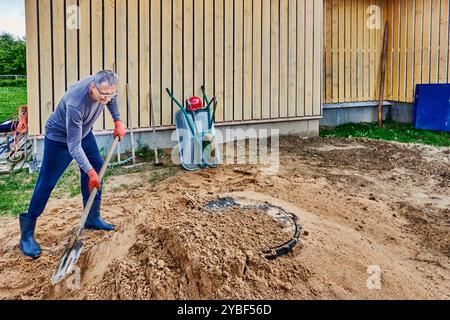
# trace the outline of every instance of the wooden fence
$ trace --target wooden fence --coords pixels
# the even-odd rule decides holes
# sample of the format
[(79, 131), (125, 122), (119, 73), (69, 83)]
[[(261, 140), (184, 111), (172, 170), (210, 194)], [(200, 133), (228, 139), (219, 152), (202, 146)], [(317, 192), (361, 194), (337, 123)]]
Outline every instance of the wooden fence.
[[(449, 0), (326, 0), (324, 20), (325, 39), (324, 44), (324, 84), (323, 91), (325, 103), (370, 101), (378, 99), (379, 80), (380, 72), (379, 67), (384, 21), (388, 21), (388, 39), (386, 85), (385, 100), (405, 102), (414, 102), (415, 85), (421, 83), (449, 83), (449, 27), (450, 21)], [(369, 28), (377, 13), (381, 16), (379, 28)], [(378, 12), (373, 10), (379, 8)]]

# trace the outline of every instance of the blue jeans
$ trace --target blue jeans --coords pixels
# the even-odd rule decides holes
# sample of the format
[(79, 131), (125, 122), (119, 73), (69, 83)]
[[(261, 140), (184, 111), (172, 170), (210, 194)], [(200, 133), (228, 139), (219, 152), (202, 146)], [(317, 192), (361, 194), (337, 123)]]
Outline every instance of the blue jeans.
[[(41, 169), (28, 210), (27, 216), (31, 219), (36, 219), (41, 215), (45, 208), (51, 193), (56, 185), (59, 179), (73, 159), (69, 152), (67, 144), (55, 141), (45, 138), (44, 153)], [(99, 173), (103, 164), (103, 160), (99, 151), (94, 135), (91, 131), (81, 142), (82, 147), (89, 161), (95, 170)], [(89, 176), (81, 169), (81, 187), (84, 204), (89, 199)], [(97, 194), (95, 200), (97, 201), (101, 200), (101, 189)]]

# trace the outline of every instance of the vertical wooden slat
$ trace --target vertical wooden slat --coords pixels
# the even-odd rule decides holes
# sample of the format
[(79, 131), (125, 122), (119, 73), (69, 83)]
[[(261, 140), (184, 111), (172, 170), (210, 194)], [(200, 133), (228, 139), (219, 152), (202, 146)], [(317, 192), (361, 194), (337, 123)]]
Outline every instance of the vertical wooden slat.
[(424, 13), (423, 22), (423, 45), (422, 68), (422, 83), (430, 83), (430, 45), (431, 33), (430, 35), (431, 29), (431, 0), (424, 0), (423, 15)]
[(248, 120), (252, 119), (252, 110), (255, 106), (253, 105), (252, 96), (252, 82), (253, 62), (252, 64), (253, 56), (253, 40), (252, 29), (253, 21), (252, 12), (253, 8), (252, 4), (253, 0), (244, 0), (244, 11), (243, 15), (244, 19), (244, 53), (243, 71), (244, 75), (243, 82), (244, 82), (243, 95), (244, 98), (243, 103), (243, 119)]
[[(369, 100), (373, 101), (376, 100), (376, 81), (377, 67), (378, 63), (376, 59), (376, 52), (378, 29), (378, 24), (373, 29), (369, 29), (370, 39), (369, 53), (370, 59), (370, 67), (369, 72), (370, 76), (369, 95)], [(375, 0), (367, 4), (370, 6), (376, 5)], [(377, 24), (378, 17), (374, 17)], [(375, 16), (377, 13), (375, 11)]]
[(399, 87), (399, 69), (400, 63), (399, 58), (400, 36), (400, 26), (399, 21), (400, 23), (399, 15), (400, 13), (399, 8), (400, 4), (399, 1), (393, 1), (393, 7), (394, 5), (393, 12), (394, 17), (393, 26), (394, 30), (393, 31), (394, 34), (393, 39), (394, 39), (393, 44), (393, 59), (392, 66), (393, 70), (392, 89), (393, 94), (392, 98), (394, 101), (398, 101)]
[(296, 88), (297, 78), (297, 8), (296, 4), (297, 0), (289, 0), (289, 6), (288, 10), (289, 18), (289, 33), (288, 31), (289, 39), (289, 75), (288, 82), (289, 80), (288, 93), (289, 93), (288, 100), (288, 116), (292, 117), (296, 116), (296, 100), (297, 92)]
[(431, 54), (430, 77), (430, 83), (438, 83), (438, 74), (439, 52), (438, 47), (439, 49), (439, 36), (440, 18), (439, 20), (440, 14), (440, 4), (441, 0), (432, 0), (432, 18), (431, 25), (432, 23), (431, 36)]
[(423, 0), (415, 0), (415, 30), (416, 34), (414, 48), (414, 86), (413, 90), (415, 90), (415, 85), (421, 83), (422, 77), (422, 67), (423, 45), (422, 38), (423, 26)]
[(103, 70), (103, 30), (102, 26), (103, 20), (103, 5), (102, 0), (92, 0), (92, 74), (96, 74), (98, 71)]
[(297, 88), (297, 116), (304, 116), (305, 112), (305, 34), (305, 14), (306, 0), (298, 0), (297, 12), (298, 20), (298, 28), (297, 41), (298, 45), (297, 54), (297, 59), (298, 63), (297, 70), (298, 79)]
[[(376, 21), (380, 23), (373, 31), (372, 46), (373, 46), (372, 51), (372, 62), (373, 60), (372, 71), (371, 100), (374, 101), (378, 99), (377, 89), (379, 86), (379, 77), (378, 79), (380, 59), (378, 54), (380, 49), (379, 48), (379, 41), (381, 37), (381, 32), (384, 25), (382, 21), (382, 16), (378, 16), (379, 21)], [(374, 0), (373, 5), (376, 5), (380, 10), (382, 9), (380, 0)], [(379, 13), (382, 14), (381, 10)]]
[(364, 31), (366, 27), (365, 25), (364, 2), (359, 0), (357, 5), (358, 9), (358, 60), (357, 64), (358, 74), (358, 93), (357, 98), (358, 96), (358, 101), (364, 101), (364, 70)]
[(127, 72), (127, 5), (126, 7), (127, 1), (125, 0), (116, 0), (116, 26), (117, 30), (116, 37), (116, 56), (117, 54), (116, 68), (119, 79), (118, 89), (119, 95), (117, 99), (118, 103), (119, 111), (121, 115), (121, 119), (125, 127), (127, 123), (127, 98), (126, 94)]
[(253, 93), (253, 112), (252, 119), (261, 119), (262, 104), (262, 62), (262, 36), (261, 32), (262, 14), (262, 0), (254, 0), (253, 3), (253, 66), (253, 85), (252, 89)]
[(407, 0), (408, 12), (408, 25), (407, 30), (408, 28), (407, 39), (407, 54), (406, 75), (407, 79), (406, 80), (406, 101), (411, 103), (414, 99), (414, 48), (415, 28), (414, 30), (415, 25), (414, 0)]
[(271, 3), (271, 118), (277, 118), (279, 115), (279, 57), (279, 0), (272, 0)]
[(388, 32), (387, 52), (386, 63), (386, 82), (385, 91), (386, 99), (392, 99), (393, 94), (392, 90), (393, 76), (393, 50), (394, 36), (393, 29), (394, 31), (393, 22), (393, 1), (385, 0), (387, 8)]
[[(326, 5), (326, 20), (325, 25), (326, 27), (324, 36), (326, 40), (325, 45), (326, 64), (325, 67), (325, 96), (327, 103), (331, 103), (333, 98), (332, 85), (332, 75), (333, 77), (332, 68), (332, 35), (333, 31), (332, 26), (333, 28), (332, 19), (332, 0), (327, 0), (323, 3)], [(302, 31), (299, 28), (298, 32)]]
[[(151, 48), (150, 46), (151, 54), (151, 76), (152, 98), (155, 119), (153, 121), (154, 125), (158, 126), (161, 125), (161, 104), (162, 98), (161, 94), (163, 89), (165, 91), (161, 84), (161, 21), (161, 0), (151, 0)], [(186, 19), (189, 18), (188, 12), (186, 12)], [(190, 43), (192, 48), (192, 40)], [(190, 84), (192, 87), (192, 80)], [(190, 33), (192, 36), (192, 30)], [(193, 70), (191, 70), (191, 76)], [(181, 99), (178, 96), (177, 99)], [(192, 59), (191, 64), (192, 66)]]
[(194, 0), (184, 0), (184, 24), (183, 28), (184, 36), (184, 96), (176, 99), (183, 99), (182, 102), (184, 106), (184, 100), (194, 95), (194, 50), (193, 46), (194, 38), (194, 27), (192, 23), (194, 17), (193, 13), (194, 7)]
[(233, 113), (234, 103), (233, 96), (234, 66), (233, 61), (234, 45), (233, 41), (234, 35), (234, 5), (233, 1), (225, 0), (225, 106), (224, 104), (225, 112), (225, 121), (233, 121)]
[(352, 8), (351, 4), (351, 0), (345, 0), (345, 49), (344, 47), (345, 53), (345, 101), (350, 103), (351, 99), (351, 87), (352, 83), (351, 82), (351, 45), (352, 41), (351, 30), (351, 10)]
[[(66, 26), (66, 61), (67, 83), (67, 88), (74, 84), (78, 79), (78, 71), (79, 67), (78, 60), (78, 29), (74, 26), (70, 25), (70, 23), (75, 21), (75, 24), (81, 24), (81, 12), (76, 13), (71, 11), (73, 8), (77, 8), (77, 0), (66, 0), (66, 14), (70, 16), (71, 19)], [(72, 18), (72, 15), (79, 17), (77, 18)]]
[(333, 0), (332, 3), (332, 98), (333, 96), (332, 102), (337, 103), (339, 100), (339, 0)]
[(41, 0), (39, 3), (39, 46), (40, 50), (39, 54), (40, 68), (40, 80), (41, 88), (40, 95), (41, 117), (42, 132), (45, 132), (45, 122), (53, 111), (52, 74), (52, 63), (51, 40), (51, 23), (50, 17), (51, 13), (50, 8), (50, 0)]
[[(204, 63), (203, 46), (204, 42), (203, 21), (203, 0), (194, 0), (194, 20), (192, 20), (194, 29), (194, 54), (195, 58), (194, 65), (194, 96), (202, 97), (201, 87), (204, 83), (203, 70)], [(163, 0), (163, 3), (168, 1)]]
[(339, 48), (338, 46), (339, 54), (339, 77), (338, 75), (339, 83), (339, 101), (345, 101), (346, 72), (345, 67), (345, 0), (339, 0)]
[(53, 1), (53, 64), (54, 68), (53, 72), (54, 82), (54, 107), (56, 108), (59, 103), (65, 92), (65, 56), (64, 52), (65, 34), (65, 26), (64, 5), (64, 1)]
[[(66, 62), (67, 84), (67, 88), (74, 84), (78, 79), (78, 71), (79, 67), (78, 60), (78, 33), (77, 24), (81, 24), (79, 12), (73, 11), (71, 10), (77, 8), (77, 0), (66, 0), (66, 29), (65, 27), (66, 35), (66, 46), (65, 50), (66, 54)], [(71, 23), (75, 23), (74, 27)]]
[[(162, 28), (161, 32), (162, 50), (162, 63), (161, 70), (162, 74), (161, 81), (163, 90), (166, 88), (172, 89), (172, 1), (162, 1)], [(172, 125), (172, 102), (171, 100), (164, 91), (162, 91), (162, 101), (161, 105), (162, 109), (162, 125)], [(203, 45), (198, 45), (198, 51), (202, 50)]]
[(39, 87), (39, 81), (38, 62), (36, 59), (38, 56), (38, 35), (37, 31), (38, 19), (37, 5), (36, 0), (25, 0), (26, 30), (27, 39), (26, 44), (26, 53), (27, 61), (31, 61), (35, 60), (34, 64), (27, 63), (27, 95), (28, 115), (29, 135), (36, 135), (40, 134), (40, 123), (39, 110), (40, 106)]
[(279, 20), (280, 26), (280, 96), (279, 117), (287, 117), (288, 89), (288, 8), (288, 0), (281, 0), (280, 3), (280, 22)]
[(351, 101), (358, 101), (357, 97), (358, 95), (357, 91), (358, 85), (358, 71), (357, 67), (358, 59), (358, 50), (357, 52), (358, 44), (358, 34), (359, 30), (358, 25), (358, 8), (357, 4), (359, 0), (352, 0), (352, 18), (351, 41), (351, 94), (352, 98)]
[(213, 10), (214, 0), (205, 0), (204, 6), (204, 10), (205, 20), (204, 19), (205, 27), (205, 35), (204, 33), (205, 41), (204, 71), (205, 75), (204, 84), (209, 99), (211, 99), (214, 87), (214, 78), (213, 80), (214, 72), (214, 58), (213, 54), (214, 44), (213, 40), (214, 38), (214, 14)]
[(322, 47), (322, 34), (323, 0), (314, 0), (314, 26), (313, 24), (314, 32), (314, 69), (313, 98), (313, 116), (321, 116), (322, 94), (321, 90), (322, 84), (322, 56), (323, 52)]
[(405, 85), (406, 81), (406, 52), (407, 32), (406, 30), (408, 21), (406, 0), (400, 0), (400, 14), (401, 18), (400, 29), (400, 57), (399, 62), (400, 66), (399, 67), (400, 71), (399, 76), (399, 93), (398, 97), (400, 101), (405, 101), (406, 87)]
[[(91, 0), (91, 4), (92, 6), (91, 10), (92, 18), (91, 16), (92, 24), (92, 34), (91, 51), (92, 53), (91, 60), (92, 67), (91, 74), (96, 74), (98, 71), (103, 70), (103, 4), (102, 0)], [(105, 117), (101, 116), (95, 121), (94, 130), (102, 130), (104, 127), (103, 118)]]
[[(139, 69), (139, 93), (140, 101), (139, 106), (140, 110), (139, 123), (139, 127), (150, 127), (150, 105), (149, 94), (150, 72), (149, 74), (150, 66), (150, 6), (148, 0), (140, 0), (138, 5), (139, 7)], [(137, 114), (133, 116), (137, 119)]]
[[(173, 69), (173, 93), (177, 99), (182, 99), (183, 93), (183, 0), (174, 0), (173, 3)], [(176, 112), (179, 110), (177, 106), (173, 106), (173, 116), (175, 117)], [(166, 95), (164, 91), (163, 96)]]
[(129, 97), (128, 101), (130, 102), (129, 108), (133, 114), (133, 116), (131, 120), (129, 113), (127, 122), (128, 126), (134, 128), (138, 126), (139, 102), (138, 104), (139, 74), (138, 39), (138, 32), (139, 28), (138, 21), (138, 0), (128, 0), (128, 73)]
[[(327, 82), (326, 78), (327, 72), (327, 54), (326, 54), (328, 46), (328, 42), (327, 44), (328, 39), (326, 35), (323, 36), (325, 36), (324, 41), (324, 59), (323, 64), (324, 80), (325, 78), (324, 84), (322, 88), (324, 97), (327, 97)], [(326, 30), (328, 29), (327, 20), (327, 13), (328, 15), (327, 9), (328, 11), (327, 1), (324, 1), (324, 12), (323, 25), (323, 29)]]
[[(104, 69), (115, 71), (116, 67), (115, 54), (115, 38), (116, 36), (115, 31), (116, 27), (115, 12), (115, 0), (104, 0), (104, 16), (105, 26), (104, 41), (105, 45), (104, 50)], [(107, 112), (105, 116), (105, 129), (110, 130), (114, 128), (114, 123), (111, 115)], [(119, 83), (127, 80), (124, 79), (119, 79)], [(126, 116), (121, 114), (121, 117)]]
[(449, 46), (448, 40), (449, 42), (449, 0), (441, 0), (441, 9), (440, 32), (440, 39), (439, 62), (439, 83), (447, 83), (448, 58)]
[(305, 43), (305, 49), (306, 53), (305, 58), (305, 116), (311, 116), (313, 113), (313, 79), (314, 43), (314, 1), (306, 1), (305, 22), (305, 29), (306, 34)]
[(224, 2), (227, 0), (215, 0), (214, 4), (215, 4), (214, 28), (215, 32), (215, 42), (214, 47), (215, 51), (214, 80), (215, 85), (214, 87), (215, 91), (214, 95), (218, 98), (218, 104), (216, 113), (215, 118), (216, 122), (222, 122), (224, 119), (224, 99), (225, 95), (224, 88), (224, 41)]
[(235, 41), (234, 56), (234, 120), (243, 120), (243, 44), (243, 0), (235, 0), (234, 17), (235, 24), (234, 27), (234, 37)]
[[(271, 17), (271, 0), (262, 0), (261, 11), (262, 18), (261, 22), (262, 26), (261, 36), (262, 42), (262, 113), (261, 115), (264, 120), (270, 118), (271, 102), (270, 98), (271, 84)], [(303, 0), (299, 0), (300, 3)]]
[(370, 56), (370, 46), (371, 48), (370, 42), (371, 30), (367, 27), (368, 9), (371, 0), (365, 0), (363, 6), (364, 20), (364, 68), (363, 72), (364, 76), (364, 101), (370, 101), (370, 81), (371, 77), (370, 70), (371, 65)]
[(79, 71), (80, 75), (80, 79), (85, 77), (91, 75), (91, 26), (90, 19), (91, 21), (90, 10), (90, 0), (79, 0), (80, 10), (80, 20), (79, 41), (80, 45), (79, 52), (79, 57), (80, 69)]

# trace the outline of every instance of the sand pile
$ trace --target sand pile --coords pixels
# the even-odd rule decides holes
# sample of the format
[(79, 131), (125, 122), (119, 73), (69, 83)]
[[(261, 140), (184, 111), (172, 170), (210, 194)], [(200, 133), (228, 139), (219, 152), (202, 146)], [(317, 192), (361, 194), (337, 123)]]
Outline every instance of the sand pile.
[[(323, 299), (450, 299), (450, 272), (449, 237), (450, 191), (447, 184), (450, 170), (446, 149), (421, 148), (373, 141), (314, 140), (308, 141), (289, 138), (282, 141), (280, 169), (275, 175), (267, 175), (256, 165), (230, 165), (194, 173), (180, 171), (159, 184), (150, 183), (154, 171), (127, 176), (116, 182), (131, 181), (139, 185), (117, 192), (112, 185), (106, 186), (102, 210), (105, 219), (118, 225), (115, 233), (87, 232), (83, 235), (84, 246), (80, 261), (79, 286), (73, 285), (75, 277), (57, 286), (51, 286), (50, 279), (68, 236), (78, 222), (82, 208), (80, 198), (52, 200), (38, 224), (36, 236), (43, 249), (43, 256), (34, 262), (22, 256), (17, 246), (19, 235), (17, 219), (0, 218), (0, 299)], [(260, 208), (247, 210), (237, 207), (214, 211), (204, 208), (209, 202), (230, 196), (242, 204), (271, 204), (295, 215), (302, 228), (300, 241), (291, 253), (273, 261), (266, 259), (264, 251), (292, 238), (293, 230)], [(374, 266), (381, 271), (381, 290), (370, 289), (367, 284)]]

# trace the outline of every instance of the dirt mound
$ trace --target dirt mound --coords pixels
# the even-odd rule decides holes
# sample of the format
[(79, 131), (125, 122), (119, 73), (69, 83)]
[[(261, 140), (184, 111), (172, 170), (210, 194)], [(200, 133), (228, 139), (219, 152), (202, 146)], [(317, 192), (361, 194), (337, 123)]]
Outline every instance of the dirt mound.
[[(200, 195), (191, 195), (172, 200), (180, 205), (168, 209), (164, 220), (156, 228), (150, 220), (139, 225), (135, 242), (124, 259), (117, 260), (108, 267), (101, 282), (90, 288), (79, 297), (84, 298), (125, 299), (211, 299), (232, 297), (237, 298), (246, 297), (257, 292), (258, 287), (267, 291), (273, 285), (276, 289), (279, 284), (269, 280), (274, 276), (270, 261), (262, 254), (275, 245), (285, 242), (292, 236), (283, 226), (261, 210), (242, 210), (239, 206), (220, 211), (205, 211), (204, 206), (205, 202)], [(286, 272), (295, 274), (294, 270), (286, 270)], [(192, 198), (196, 199), (197, 205), (192, 202)]]
[[(83, 234), (83, 252), (78, 264), (81, 273), (54, 287), (50, 282), (51, 275), (63, 249), (65, 240), (80, 218), (81, 202), (79, 198), (52, 201), (38, 223), (36, 236), (43, 249), (43, 256), (34, 262), (22, 256), (17, 245), (19, 234), (17, 219), (0, 218), (0, 298), (7, 299), (309, 299), (450, 299), (449, 214), (450, 191), (442, 186), (450, 165), (441, 151), (373, 141), (351, 141), (315, 139), (311, 141), (289, 138), (281, 141), (280, 171), (268, 176), (256, 165), (223, 165), (216, 169), (197, 172), (180, 172), (156, 185), (135, 174), (132, 189), (105, 192), (102, 208), (104, 219), (118, 225), (115, 233), (87, 232)], [(288, 227), (254, 204), (271, 204), (295, 215), (302, 227), (300, 241), (291, 253), (276, 260), (268, 260), (262, 252), (292, 238), (292, 225)], [(205, 209), (207, 203), (230, 196), (242, 205), (221, 210)], [(381, 271), (381, 290), (372, 290), (368, 284), (374, 266)], [(248, 204), (255, 205), (250, 209), (242, 210)], [(110, 184), (106, 190), (115, 190)]]

